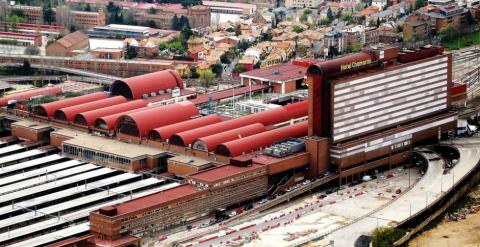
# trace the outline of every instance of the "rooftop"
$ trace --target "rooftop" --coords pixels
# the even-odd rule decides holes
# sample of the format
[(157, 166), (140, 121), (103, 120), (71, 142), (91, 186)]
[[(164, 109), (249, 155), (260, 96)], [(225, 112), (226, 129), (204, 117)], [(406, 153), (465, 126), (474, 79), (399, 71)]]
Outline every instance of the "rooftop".
[(210, 164), (211, 164), (211, 162), (207, 160), (196, 157), (184, 155), (180, 155), (169, 158), (169, 159), (175, 162), (187, 164), (191, 166), (200, 167)]
[(62, 38), (56, 41), (60, 44), (60, 45), (66, 48), (67, 48), (71, 47), (80, 42), (84, 40), (88, 40), (88, 36), (83, 33), (79, 31), (75, 31), (77, 32), (71, 33)]
[(195, 180), (199, 182), (205, 182), (203, 183), (213, 184), (219, 181), (222, 181), (228, 178), (232, 177), (248, 172), (259, 169), (262, 166), (255, 165), (244, 167), (229, 165), (223, 165), (225, 166), (220, 166), (192, 174), (187, 177), (189, 179)]
[(116, 24), (111, 24), (101, 27), (95, 27), (95, 29), (105, 29), (121, 31), (140, 32), (149, 32), (150, 30), (150, 28), (149, 27), (139, 26), (126, 25)]
[(255, 6), (254, 4), (238, 3), (228, 2), (210, 1), (202, 1), (203, 5), (213, 7), (220, 7), (235, 8), (239, 8), (247, 10), (249, 10), (256, 7)]
[(135, 160), (140, 159), (146, 156), (155, 156), (164, 153), (164, 151), (160, 149), (142, 145), (131, 144), (117, 141), (117, 140), (94, 136), (81, 132), (74, 131), (63, 128), (56, 129), (54, 133), (72, 138), (62, 143), (74, 146), (89, 150), (96, 150), (117, 156)]
[(246, 72), (240, 74), (241, 77), (243, 77), (265, 81), (277, 82), (279, 83), (291, 80), (295, 80), (300, 79), (305, 77), (308, 66), (295, 65), (295, 64), (291, 62), (286, 64), (281, 64), (265, 68), (258, 69)]
[(24, 119), (25, 120), (18, 121), (11, 124), (14, 126), (15, 126), (32, 129), (35, 130), (40, 130), (47, 129), (51, 128), (51, 126), (47, 124), (43, 124), (35, 121), (32, 121)]
[(116, 205), (117, 210), (117, 214), (120, 215), (138, 211), (142, 209), (147, 208), (154, 206), (158, 206), (164, 203), (182, 198), (186, 196), (195, 194), (199, 192), (194, 185), (187, 184), (179, 186), (163, 191), (150, 195), (136, 199), (128, 201), (124, 203)]

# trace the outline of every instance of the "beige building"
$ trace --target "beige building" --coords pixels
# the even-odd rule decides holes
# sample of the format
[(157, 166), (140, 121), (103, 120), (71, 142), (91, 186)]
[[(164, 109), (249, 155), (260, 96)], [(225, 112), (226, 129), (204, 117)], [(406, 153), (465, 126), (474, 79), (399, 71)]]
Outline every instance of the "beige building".
[(71, 33), (49, 45), (46, 48), (46, 56), (70, 56), (74, 50), (81, 49), (85, 48), (89, 46), (89, 40), (88, 36), (79, 31)]
[(323, 0), (285, 0), (285, 7), (290, 8), (306, 8), (304, 7), (310, 8), (314, 8), (323, 3)]

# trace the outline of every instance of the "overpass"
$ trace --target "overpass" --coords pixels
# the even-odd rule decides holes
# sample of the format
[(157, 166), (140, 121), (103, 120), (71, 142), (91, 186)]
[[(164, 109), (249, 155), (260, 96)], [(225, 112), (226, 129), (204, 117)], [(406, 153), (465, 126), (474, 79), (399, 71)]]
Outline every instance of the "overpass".
[(0, 81), (11, 82), (18, 82), (39, 81), (56, 81), (69, 80), (85, 82), (110, 85), (115, 80), (106, 79), (102, 79), (91, 77), (80, 76), (76, 76), (60, 75), (62, 76), (54, 75), (36, 75), (34, 76), (24, 76), (4, 77), (0, 77)]
[[(31, 68), (42, 69), (50, 70), (54, 71), (58, 71), (66, 73), (78, 75), (87, 77), (91, 77), (110, 81), (113, 81), (122, 79), (121, 77), (111, 76), (113, 75), (108, 75), (100, 73), (92, 72), (85, 70), (69, 68), (45, 64), (30, 64)], [(4, 66), (15, 67), (19, 67), (23, 66), (23, 64), (17, 63), (6, 63), (2, 65)]]

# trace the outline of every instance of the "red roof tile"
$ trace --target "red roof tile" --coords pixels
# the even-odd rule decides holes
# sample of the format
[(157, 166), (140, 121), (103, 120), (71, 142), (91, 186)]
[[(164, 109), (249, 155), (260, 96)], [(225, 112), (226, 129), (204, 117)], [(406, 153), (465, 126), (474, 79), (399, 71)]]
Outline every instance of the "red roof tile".
[(289, 63), (285, 64), (281, 64), (265, 68), (258, 69), (250, 71), (240, 74), (241, 77), (254, 78), (261, 78), (262, 80), (266, 80), (274, 82), (278, 82), (278, 81), (282, 82), (291, 80), (295, 80), (303, 77), (306, 75), (307, 67), (293, 64), (294, 63)]
[(116, 205), (117, 211), (117, 215), (125, 214), (137, 211), (157, 205), (168, 202), (185, 197), (186, 196), (195, 194), (200, 192), (194, 186), (189, 184), (185, 184), (177, 187), (139, 198), (132, 200), (126, 202), (118, 205)]
[(256, 170), (262, 167), (258, 165), (254, 165), (246, 167), (242, 167), (230, 165), (224, 165), (199, 172), (188, 176), (188, 179), (192, 179), (197, 181), (206, 183), (211, 184), (218, 182), (234, 176), (255, 170)]

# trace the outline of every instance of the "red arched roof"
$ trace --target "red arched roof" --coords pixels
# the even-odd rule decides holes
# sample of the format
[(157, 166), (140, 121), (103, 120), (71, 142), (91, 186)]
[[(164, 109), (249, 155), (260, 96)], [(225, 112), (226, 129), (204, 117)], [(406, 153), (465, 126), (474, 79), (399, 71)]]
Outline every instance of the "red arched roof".
[(171, 138), (172, 135), (176, 133), (196, 128), (212, 124), (217, 123), (222, 121), (221, 117), (217, 115), (208, 115), (210, 116), (200, 117), (195, 119), (189, 120), (174, 124), (169, 125), (154, 129), (149, 132), (149, 138), (153, 140), (160, 140), (164, 141)]
[(206, 151), (214, 151), (219, 144), (230, 141), (242, 138), (256, 134), (260, 133), (266, 130), (265, 125), (258, 123), (248, 125), (235, 129), (215, 134), (197, 139), (193, 144), (193, 148), (196, 149)]
[(199, 112), (194, 103), (187, 101), (184, 102), (176, 103), (169, 105), (149, 108), (145, 110), (123, 115), (117, 120), (116, 128), (118, 132), (130, 135), (137, 135), (140, 137), (145, 137), (148, 133), (152, 129), (188, 120), (195, 116), (199, 116)]
[(107, 130), (114, 130), (117, 122), (120, 117), (124, 115), (136, 112), (142, 111), (149, 108), (148, 106), (128, 111), (122, 112), (97, 118), (94, 125), (96, 129), (97, 128)]
[[(88, 126), (92, 126), (95, 122), (96, 119), (102, 117), (110, 115), (117, 113), (124, 113), (124, 112), (136, 109), (147, 106), (148, 102), (143, 100), (135, 100), (124, 103), (107, 107), (97, 109), (89, 111), (79, 113), (75, 116), (74, 121), (75, 123)], [(123, 96), (118, 96), (121, 97)]]
[(288, 138), (294, 138), (306, 136), (308, 131), (308, 121), (304, 121), (299, 123), (275, 129), (235, 140), (220, 144), (216, 150), (216, 153), (221, 155), (233, 157), (249, 152), (272, 145), (275, 142)]
[(43, 95), (41, 96), (51, 96), (59, 94), (63, 93), (62, 92), (62, 88), (57, 86), (53, 86), (55, 87), (49, 87), (33, 89), (31, 90), (19, 93), (12, 94), (7, 96), (0, 99), (0, 106), (6, 106), (10, 100), (28, 100), (32, 97)]
[(156, 72), (142, 75), (128, 78), (121, 80), (117, 80), (112, 84), (110, 89), (113, 95), (121, 95), (127, 98), (132, 99), (141, 99), (144, 94), (149, 94), (153, 92), (158, 94), (160, 90), (173, 89), (176, 87), (183, 89), (183, 82), (177, 72), (173, 70), (163, 70)]
[(74, 120), (76, 114), (101, 108), (113, 106), (119, 104), (125, 103), (127, 100), (122, 96), (113, 97), (94, 101), (64, 108), (59, 109), (55, 111), (54, 115), (55, 119), (66, 121), (70, 122)]
[[(255, 123), (260, 123), (267, 126), (287, 121), (293, 119), (305, 116), (308, 114), (308, 107), (303, 107), (303, 106), (296, 109), (290, 109), (290, 111), (285, 107), (281, 107), (266, 111), (249, 115), (242, 117), (206, 126), (182, 132), (174, 134), (171, 139), (171, 143), (175, 145), (186, 146), (190, 145), (197, 139), (217, 133), (237, 128)], [(299, 105), (301, 103), (294, 103)], [(293, 106), (289, 108), (296, 108)]]
[(72, 98), (65, 99), (49, 103), (39, 105), (35, 106), (34, 111), (33, 109), (34, 114), (36, 114), (42, 116), (53, 117), (56, 110), (63, 108), (77, 105), (87, 103), (92, 101), (104, 99), (108, 97), (107, 93), (103, 92), (96, 92), (98, 93), (89, 94)]

